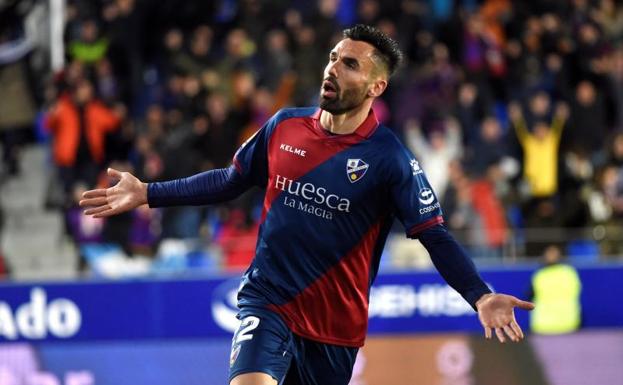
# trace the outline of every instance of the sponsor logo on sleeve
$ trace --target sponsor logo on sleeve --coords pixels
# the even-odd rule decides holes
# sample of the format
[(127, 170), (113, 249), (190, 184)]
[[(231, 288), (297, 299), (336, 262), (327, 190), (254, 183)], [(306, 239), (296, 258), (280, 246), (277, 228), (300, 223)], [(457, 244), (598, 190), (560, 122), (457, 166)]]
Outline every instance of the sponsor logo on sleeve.
[(410, 165), (412, 169), (413, 176), (424, 173), (420, 166), (418, 161), (416, 159), (412, 159), (410, 162)]
[(418, 195), (419, 202), (424, 205), (429, 205), (435, 201), (435, 197), (434, 194), (431, 189), (427, 188), (422, 188), (424, 189), (421, 189)]

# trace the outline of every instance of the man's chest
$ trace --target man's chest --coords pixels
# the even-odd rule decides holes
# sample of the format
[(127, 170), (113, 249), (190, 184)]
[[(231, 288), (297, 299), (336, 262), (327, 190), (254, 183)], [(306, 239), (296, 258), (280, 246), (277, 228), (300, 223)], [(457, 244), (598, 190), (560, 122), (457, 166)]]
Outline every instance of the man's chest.
[(381, 167), (382, 159), (369, 143), (365, 141), (347, 143), (311, 135), (297, 135), (299, 136), (273, 138), (269, 147), (268, 168), (268, 190), (272, 196), (280, 195), (285, 202), (295, 205), (310, 203), (338, 212), (351, 212), (354, 207), (372, 203), (369, 201), (377, 198), (382, 176)]

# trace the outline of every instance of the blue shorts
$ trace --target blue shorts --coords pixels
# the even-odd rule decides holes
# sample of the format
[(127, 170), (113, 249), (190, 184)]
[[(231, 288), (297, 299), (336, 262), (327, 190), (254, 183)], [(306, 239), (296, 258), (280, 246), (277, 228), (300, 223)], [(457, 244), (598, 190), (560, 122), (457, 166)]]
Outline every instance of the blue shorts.
[(350, 380), (357, 353), (359, 348), (332, 345), (313, 341), (293, 334), (277, 314), (264, 308), (254, 308), (245, 307), (238, 313), (241, 323), (233, 338), (230, 358), (229, 381), (238, 375), (246, 373), (259, 372), (265, 373), (276, 379), (279, 385), (347, 385)]

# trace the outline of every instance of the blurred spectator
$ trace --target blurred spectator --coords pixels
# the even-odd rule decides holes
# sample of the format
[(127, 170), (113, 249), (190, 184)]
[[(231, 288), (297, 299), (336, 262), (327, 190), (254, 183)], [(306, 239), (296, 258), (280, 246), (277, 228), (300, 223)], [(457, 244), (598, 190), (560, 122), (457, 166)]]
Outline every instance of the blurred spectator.
[(76, 181), (83, 181), (89, 186), (94, 186), (99, 172), (103, 166), (106, 152), (105, 143), (105, 135), (117, 129), (124, 114), (123, 106), (119, 106), (115, 111), (111, 110), (94, 97), (93, 84), (84, 78), (77, 83), (72, 93), (61, 97), (48, 113), (46, 125), (52, 134), (53, 140), (53, 151), (54, 161), (59, 170), (64, 190), (69, 195)]
[(281, 83), (285, 74), (291, 70), (293, 60), (288, 47), (288, 38), (285, 31), (278, 29), (268, 32), (264, 54), (265, 59), (263, 65), (262, 77), (264, 85), (272, 92), (276, 91)]
[(509, 151), (506, 147), (506, 141), (500, 123), (495, 117), (489, 116), (484, 119), (481, 124), (479, 136), (473, 140), (464, 159), (468, 169), (475, 175), (480, 176), (486, 175), (489, 167), (498, 165)]
[[(496, 0), (462, 2), (410, 0), (341, 2), (337, 0), (295, 2), (246, 0), (237, 2), (165, 2), (154, 8), (136, 0), (68, 1), (65, 40), (69, 60), (61, 72), (52, 75), (57, 89), (38, 90), (40, 81), (32, 81), (31, 44), (21, 35), (19, 27), (0, 25), (0, 90), (11, 97), (0, 102), (0, 135), (5, 171), (17, 172), (17, 149), (35, 118), (37, 103), (50, 107), (47, 121), (52, 135), (52, 152), (67, 194), (79, 183), (91, 185), (110, 161), (129, 163), (143, 180), (155, 180), (185, 176), (199, 171), (229, 165), (236, 148), (280, 108), (291, 105), (304, 106), (317, 105), (325, 55), (339, 37), (346, 13), (359, 21), (375, 25), (398, 40), (409, 59), (381, 100), (373, 106), (380, 119), (404, 138), (422, 165), (443, 204), (449, 225), (470, 245), (474, 256), (498, 256), (513, 233), (520, 254), (540, 255), (550, 239), (532, 240), (530, 228), (595, 227), (604, 253), (623, 253), (623, 215), (623, 134), (623, 4), (615, 0), (524, 2)], [(156, 212), (142, 211), (117, 223), (106, 223), (103, 237), (123, 244), (127, 252), (149, 255), (161, 236), (213, 240), (198, 228), (207, 216), (216, 230), (226, 221), (225, 237), (240, 235), (249, 242), (260, 205), (251, 194), (220, 210), (168, 209)], [(516, 164), (523, 164), (523, 179), (517, 177)], [(554, 106), (558, 100), (568, 102), (569, 108)]]
[(322, 72), (323, 66), (322, 61), (316, 59), (321, 56), (321, 52), (317, 44), (318, 38), (315, 29), (310, 26), (305, 25), (295, 32), (294, 38), (296, 43), (296, 48), (293, 65), (297, 79), (292, 102), (297, 105), (305, 105), (317, 103), (319, 91), (319, 85), (322, 78)]
[(562, 256), (560, 248), (551, 244), (544, 252), (544, 266), (534, 273), (531, 284), (531, 299), (535, 304), (535, 309), (530, 315), (530, 324), (532, 332), (540, 334), (557, 334), (570, 333), (579, 329), (581, 322), (581, 313), (580, 296), (582, 288), (582, 283), (575, 268), (561, 262)]
[(213, 31), (208, 25), (199, 25), (193, 32), (190, 41), (188, 52), (180, 51), (175, 51), (181, 49), (181, 36), (179, 31), (175, 30), (169, 31), (166, 43), (169, 44), (170, 51), (177, 56), (172, 57), (176, 72), (195, 77), (199, 77), (204, 71), (212, 66), (213, 60), (211, 51), (212, 47)]
[(147, 206), (141, 206), (133, 212), (132, 220), (132, 224), (130, 228), (129, 239), (129, 247), (132, 255), (149, 256), (153, 256), (156, 244), (159, 239), (161, 230), (159, 223), (160, 223), (160, 215), (158, 210), (151, 209)]
[(252, 220), (247, 213), (240, 210), (232, 210), (229, 214), (229, 218), (225, 220), (215, 240), (215, 241), (221, 248), (223, 252), (223, 268), (228, 271), (237, 271), (244, 270), (249, 265), (253, 258), (255, 253), (255, 246), (259, 225)]
[(620, 221), (623, 217), (623, 169), (615, 166), (608, 166), (603, 170), (601, 183), (601, 187), (607, 203), (612, 211), (613, 218), (616, 218)]
[(18, 156), (20, 148), (28, 136), (28, 130), (32, 128), (35, 119), (36, 101), (33, 92), (33, 88), (29, 81), (28, 55), (32, 48), (30, 43), (22, 36), (13, 37), (11, 31), (5, 31), (6, 26), (0, 26), (0, 95), (5, 96), (0, 104), (0, 144), (2, 152), (2, 164), (0, 170), (0, 176), (4, 173), (14, 176), (18, 173)]
[(428, 179), (439, 200), (442, 200), (448, 184), (450, 163), (461, 155), (461, 137), (460, 128), (455, 121), (448, 119), (444, 128), (440, 130), (431, 131), (428, 141), (424, 136), (418, 122), (414, 120), (408, 121), (405, 128), (406, 134), (406, 143), (418, 158), (427, 174)]
[[(532, 131), (528, 130), (520, 108), (518, 104), (510, 104), (509, 109), (509, 115), (518, 139), (523, 149), (523, 177), (522, 192), (525, 200), (522, 210), (524, 224), (527, 229), (555, 228), (561, 225), (562, 218), (556, 207), (555, 195), (559, 192), (559, 172), (558, 168), (559, 160), (559, 145), (563, 129), (569, 113), (568, 108), (565, 104), (561, 103), (557, 107), (551, 124), (542, 120), (535, 122)], [(525, 255), (534, 257), (542, 252), (543, 241), (538, 234), (533, 238), (534, 232), (528, 231), (530, 238), (526, 240)], [(536, 112), (540, 112), (538, 108)]]
[(77, 182), (73, 187), (70, 206), (65, 210), (65, 223), (69, 235), (77, 247), (80, 256), (79, 271), (86, 271), (88, 264), (86, 254), (88, 254), (88, 249), (91, 245), (103, 242), (103, 232), (104, 220), (84, 215), (83, 209), (78, 206), (78, 202), (82, 199), (82, 193), (88, 190), (87, 185), (82, 182)]
[(509, 115), (516, 133), (524, 152), (524, 177), (527, 184), (529, 197), (542, 198), (550, 197), (556, 193), (558, 188), (558, 158), (561, 135), (569, 114), (568, 107), (563, 104), (558, 105), (551, 126), (547, 121), (537, 120), (532, 130), (528, 129), (520, 107), (516, 104), (512, 104), (509, 108)]
[(165, 32), (162, 44), (162, 56), (158, 57), (158, 63), (161, 71), (163, 72), (164, 76), (170, 76), (173, 74), (178, 74), (183, 72), (185, 56), (184, 47), (184, 36), (182, 31), (177, 28), (171, 28)]
[(609, 134), (609, 128), (606, 117), (606, 107), (602, 97), (591, 82), (585, 80), (580, 82), (576, 88), (574, 101), (571, 106), (571, 114), (568, 125), (568, 130), (565, 135), (565, 149), (570, 149), (584, 153), (593, 158), (599, 155), (599, 153), (604, 147), (604, 140)]
[(97, 93), (103, 102), (109, 104), (116, 102), (119, 97), (119, 84), (112, 70), (111, 62), (105, 57), (97, 62), (95, 72), (96, 76), (95, 85)]
[(95, 20), (91, 19), (85, 20), (81, 22), (79, 38), (71, 42), (68, 48), (69, 54), (72, 59), (87, 64), (94, 64), (104, 58), (108, 50), (109, 42), (105, 37), (100, 36), (99, 28)]
[(68, 226), (69, 234), (78, 246), (90, 243), (99, 243), (103, 241), (102, 233), (104, 224), (104, 220), (99, 218), (94, 218), (83, 214), (83, 209), (78, 206), (78, 202), (82, 199), (82, 194), (89, 188), (84, 182), (77, 182), (73, 187), (71, 198), (71, 205), (66, 212), (66, 221)]
[(443, 206), (450, 227), (464, 243), (474, 258), (490, 259), (502, 257), (503, 246), (507, 240), (508, 230), (504, 208), (497, 192), (496, 185), (501, 176), (500, 171), (496, 166), (490, 166), (484, 175), (474, 178), (467, 175), (457, 161), (452, 161), (449, 166), (449, 183), (448, 190), (444, 197)]
[(106, 3), (102, 10), (102, 18), (104, 19), (106, 31), (110, 41), (108, 58), (111, 62), (114, 72), (122, 86), (120, 90), (121, 100), (127, 105), (131, 105), (142, 85), (143, 55), (143, 47), (141, 43), (143, 36), (141, 32), (143, 27), (144, 10), (137, 8), (141, 3), (134, 0), (115, 0)]
[[(339, 0), (317, 0), (317, 6), (316, 11), (311, 17), (309, 24), (313, 26), (316, 32), (317, 44), (321, 52), (328, 52), (333, 46), (333, 38), (335, 34), (340, 32), (339, 24), (336, 15), (339, 3)], [(360, 4), (359, 8), (369, 8), (371, 14), (378, 12), (378, 4), (376, 0), (362, 0)]]
[(141, 175), (142, 179), (153, 181), (159, 179), (163, 172), (164, 165), (162, 161), (162, 155), (163, 145), (167, 129), (165, 119), (165, 113), (162, 107), (156, 103), (148, 107), (144, 120), (138, 123), (137, 128), (137, 136), (135, 141), (134, 160), (134, 164), (137, 175)]
[(594, 167), (589, 157), (584, 153), (577, 151), (570, 151), (564, 154), (560, 179), (560, 206), (566, 208), (561, 216), (563, 226), (575, 228), (581, 227), (590, 222), (590, 216), (588, 206), (588, 199), (594, 177)]
[(257, 49), (256, 44), (252, 41), (244, 30), (239, 28), (235, 28), (227, 33), (225, 40), (225, 50), (224, 55), (216, 67), (220, 79), (223, 79), (220, 91), (224, 93), (231, 101), (232, 95), (232, 84), (226, 80), (232, 79), (232, 74), (239, 70), (251, 70), (257, 73), (257, 64), (255, 61), (255, 56)]
[(613, 96), (613, 104), (615, 112), (615, 127), (620, 130), (623, 129), (623, 48), (620, 48), (612, 53), (609, 64), (608, 75), (609, 78), (608, 83), (612, 89), (611, 93)]
[(491, 111), (488, 100), (479, 89), (475, 83), (465, 82), (459, 86), (455, 114), (463, 130), (463, 143), (472, 149), (479, 141), (480, 134), (479, 129), (480, 123)]
[(592, 17), (599, 25), (604, 32), (605, 38), (606, 38), (614, 43), (620, 43), (623, 39), (623, 7), (614, 0), (600, 0), (597, 7), (592, 11)]
[(208, 116), (209, 126), (199, 139), (202, 153), (207, 154), (209, 160), (214, 167), (223, 167), (229, 164), (238, 144), (239, 131), (241, 127), (242, 122), (246, 120), (244, 115), (245, 111), (233, 111), (231, 106), (227, 99), (221, 94), (215, 93), (206, 98), (206, 108)]
[(600, 240), (600, 247), (602, 255), (620, 255), (623, 251), (623, 233), (622, 229), (623, 221), (623, 168), (614, 164), (610, 164), (602, 170), (598, 176), (598, 186), (591, 194), (589, 198), (589, 206), (593, 221), (600, 226), (605, 231)]
[[(528, 127), (532, 127), (538, 122), (549, 121), (552, 108), (552, 101), (550, 95), (543, 90), (539, 90), (532, 95), (529, 99), (526, 119)], [(511, 120), (513, 119), (513, 116), (510, 116)]]

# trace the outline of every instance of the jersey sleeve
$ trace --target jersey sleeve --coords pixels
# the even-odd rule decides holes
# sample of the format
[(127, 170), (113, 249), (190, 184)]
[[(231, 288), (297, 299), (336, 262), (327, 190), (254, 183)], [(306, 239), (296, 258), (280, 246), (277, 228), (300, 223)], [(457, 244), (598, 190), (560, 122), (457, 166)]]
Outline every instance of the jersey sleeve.
[(262, 188), (266, 187), (268, 180), (268, 143), (274, 129), (280, 118), (280, 113), (277, 113), (270, 119), (254, 134), (242, 144), (235, 154), (233, 160), (233, 164), (236, 170), (242, 177), (245, 182)]
[(389, 174), (391, 178), (390, 183), (390, 194), (398, 219), (403, 223), (408, 237), (415, 238), (423, 231), (443, 222), (442, 210), (439, 202), (416, 158), (409, 150), (401, 146), (393, 160)]

